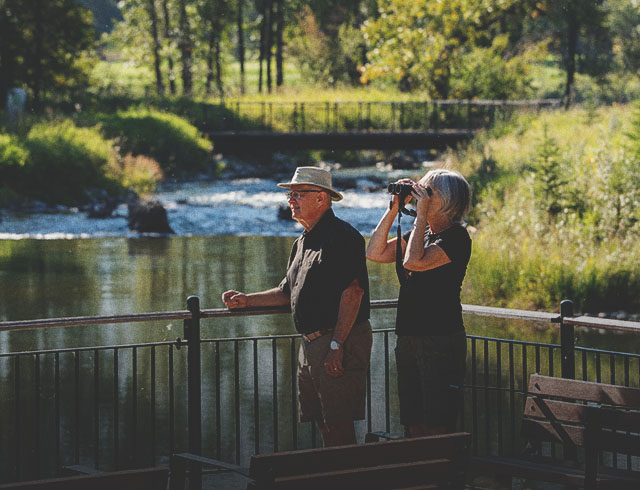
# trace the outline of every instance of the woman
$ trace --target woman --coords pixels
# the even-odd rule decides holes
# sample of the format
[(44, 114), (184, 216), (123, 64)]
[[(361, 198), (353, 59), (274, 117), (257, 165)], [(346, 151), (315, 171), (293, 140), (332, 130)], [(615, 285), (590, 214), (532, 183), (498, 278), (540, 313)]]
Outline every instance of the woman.
[[(412, 196), (417, 200), (417, 214), (413, 228), (401, 238), (403, 265), (408, 277), (401, 282), (396, 321), (396, 358), (401, 422), (411, 437), (437, 434), (454, 431), (461, 400), (460, 388), (464, 382), (466, 351), (466, 336), (463, 323), (460, 293), (471, 251), (471, 238), (462, 223), (470, 208), (470, 186), (458, 172), (444, 169), (437, 169), (428, 172), (418, 183), (405, 179), (399, 182), (413, 184)], [(376, 262), (391, 263), (396, 260), (396, 238), (388, 239), (390, 229), (399, 211), (399, 196), (393, 196), (392, 203), (373, 232), (367, 251), (367, 258)]]

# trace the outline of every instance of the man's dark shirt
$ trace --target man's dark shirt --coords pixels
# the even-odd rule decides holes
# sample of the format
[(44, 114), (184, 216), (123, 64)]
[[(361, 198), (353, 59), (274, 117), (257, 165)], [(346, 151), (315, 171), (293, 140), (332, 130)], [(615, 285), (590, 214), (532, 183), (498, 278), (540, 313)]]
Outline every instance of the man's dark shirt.
[(341, 296), (344, 290), (356, 279), (364, 292), (355, 323), (368, 320), (370, 311), (368, 275), (366, 264), (364, 239), (358, 231), (346, 222), (336, 217), (330, 208), (309, 232), (305, 231), (294, 242), (290, 256), (286, 276), (278, 287), (289, 297), (295, 326), (298, 332), (303, 334), (335, 327), (337, 322)]
[[(467, 231), (462, 225), (456, 224), (438, 234), (431, 234), (428, 226), (425, 232), (424, 241), (425, 247), (431, 244), (436, 244), (445, 252), (451, 262), (431, 270), (415, 272), (410, 272), (408, 280), (400, 289), (396, 322), (396, 334), (401, 335), (430, 335), (434, 336), (451, 335), (464, 331), (460, 294), (462, 284), (471, 253), (471, 240)], [(403, 235), (407, 243), (412, 232)]]

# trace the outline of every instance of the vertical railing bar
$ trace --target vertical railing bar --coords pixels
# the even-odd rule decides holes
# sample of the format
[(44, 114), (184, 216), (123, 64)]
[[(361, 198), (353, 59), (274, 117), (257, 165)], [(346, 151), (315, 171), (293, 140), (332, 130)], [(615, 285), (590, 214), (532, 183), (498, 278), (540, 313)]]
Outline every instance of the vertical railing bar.
[(40, 354), (36, 354), (34, 359), (35, 377), (35, 451), (35, 459), (36, 475), (38, 479), (41, 473), (40, 467), (41, 463), (40, 430), (41, 423), (40, 422), (40, 404), (41, 390), (40, 367)]
[(297, 378), (297, 362), (295, 341), (295, 337), (290, 338), (291, 378), (291, 404), (292, 426), (292, 446), (294, 450), (298, 449), (298, 439), (297, 394), (296, 384)]
[(220, 341), (215, 341), (215, 365), (214, 369), (215, 375), (216, 397), (216, 459), (221, 457), (221, 407), (221, 377), (220, 354)]
[(20, 356), (15, 356), (14, 377), (15, 408), (15, 433), (16, 437), (14, 442), (15, 446), (15, 469), (16, 473), (15, 474), (16, 480), (20, 480), (21, 474), (21, 468), (22, 456), (21, 458), (22, 442), (23, 438), (21, 432), (21, 423), (20, 390)]
[(58, 475), (61, 467), (61, 453), (60, 448), (61, 438), (60, 433), (61, 427), (60, 388), (60, 357), (59, 352), (56, 352), (54, 356), (54, 386), (55, 408), (54, 406), (55, 414), (55, 428), (56, 466), (56, 475)]
[(138, 418), (137, 411), (138, 393), (137, 362), (137, 347), (133, 347), (132, 350), (132, 422), (132, 435), (131, 444), (132, 450), (131, 457), (134, 463), (136, 463), (137, 449), (137, 424)]
[(385, 430), (390, 433), (390, 381), (389, 364), (390, 366), (389, 357), (389, 334), (386, 330), (384, 333), (385, 373)]
[(616, 379), (615, 381), (616, 375), (616, 359), (615, 354), (610, 354), (610, 384), (616, 385)]
[(273, 444), (274, 452), (278, 452), (279, 443), (278, 430), (279, 432), (278, 421), (278, 405), (277, 388), (278, 384), (277, 367), (277, 347), (276, 340), (275, 337), (272, 341), (272, 376), (273, 383), (272, 387), (273, 405), (273, 427), (274, 439)]
[(168, 380), (169, 412), (168, 416), (169, 422), (169, 442), (170, 454), (175, 453), (175, 404), (174, 381), (174, 345), (168, 345)]
[[(485, 339), (483, 344), (484, 346), (484, 370), (483, 374), (484, 380), (484, 391), (485, 411), (485, 415), (490, 413), (489, 380), (489, 341)], [(487, 416), (485, 416), (485, 445), (486, 453), (490, 455), (490, 418)]]
[(100, 411), (99, 407), (100, 399), (99, 386), (100, 388), (99, 369), (99, 350), (95, 348), (94, 353), (94, 442), (95, 446), (94, 451), (94, 466), (97, 470), (100, 466)]
[(114, 347), (113, 372), (113, 402), (114, 406), (113, 411), (114, 416), (113, 433), (114, 454), (113, 459), (114, 468), (119, 469), (119, 349)]
[(595, 356), (596, 366), (596, 380), (599, 384), (600, 383), (602, 382), (601, 375), (601, 357), (599, 352), (596, 352)]
[(472, 430), (473, 454), (478, 454), (478, 437), (479, 429), (478, 424), (477, 401), (477, 368), (476, 364), (477, 360), (477, 345), (475, 337), (471, 339), (471, 356), (472, 360), (471, 367), (472, 406)]
[(554, 376), (554, 351), (552, 346), (548, 346), (548, 362), (549, 374), (550, 376)]
[(156, 399), (156, 348), (154, 344), (151, 348), (151, 402), (150, 400), (151, 408), (151, 463), (154, 467), (156, 463), (156, 451), (157, 429)]
[(254, 384), (253, 388), (254, 400), (254, 454), (260, 454), (260, 418), (259, 395), (258, 383), (259, 379), (258, 362), (258, 343), (257, 339), (252, 339), (253, 353), (253, 378)]
[(513, 343), (509, 343), (508, 351), (509, 361), (509, 390), (510, 416), (511, 437), (510, 446), (511, 452), (514, 453), (516, 444), (515, 433), (516, 418), (515, 413), (515, 371), (514, 348)]
[(366, 389), (367, 411), (367, 432), (372, 432), (372, 411), (371, 388), (371, 367), (370, 365), (367, 371), (366, 382)]
[(535, 348), (535, 359), (536, 373), (542, 374), (540, 373), (541, 367), (541, 366), (540, 345), (536, 343)]
[(502, 400), (503, 396), (502, 389), (502, 343), (498, 340), (496, 343), (496, 383), (497, 387), (496, 391), (497, 397), (498, 433), (498, 454), (503, 455), (503, 438), (502, 413)]
[(630, 365), (629, 358), (628, 356), (624, 356), (623, 362), (624, 380), (624, 386), (629, 387), (630, 385)]
[(239, 357), (239, 341), (234, 339), (234, 408), (235, 430), (235, 463), (240, 465), (241, 449), (241, 443), (240, 438), (241, 434), (240, 391)]
[(588, 380), (588, 366), (587, 353), (586, 351), (582, 351), (582, 364), (583, 380), (586, 381)]
[[(187, 308), (191, 316), (183, 321), (184, 337), (187, 341), (187, 400), (188, 422), (188, 448), (191, 453), (201, 455), (202, 451), (202, 377), (200, 325), (201, 315), (199, 297), (190, 295), (187, 299)], [(191, 464), (189, 487), (192, 490), (202, 490), (201, 466), (197, 464)]]
[(528, 389), (528, 364), (527, 345), (523, 343), (522, 346), (522, 377), (521, 392), (526, 393)]
[(76, 350), (74, 353), (74, 386), (75, 390), (74, 395), (75, 400), (74, 401), (75, 405), (74, 409), (75, 413), (74, 442), (74, 464), (79, 464), (79, 455), (80, 451), (79, 447), (80, 443), (79, 441), (80, 433), (80, 351)]

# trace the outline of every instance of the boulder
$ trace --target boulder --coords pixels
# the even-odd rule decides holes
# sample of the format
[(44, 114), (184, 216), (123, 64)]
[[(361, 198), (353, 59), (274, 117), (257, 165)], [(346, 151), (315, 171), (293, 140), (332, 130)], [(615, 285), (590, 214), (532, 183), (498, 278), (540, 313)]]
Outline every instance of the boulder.
[(173, 234), (174, 232), (169, 224), (166, 210), (159, 201), (153, 200), (139, 200), (128, 203), (128, 228), (139, 233), (150, 233)]

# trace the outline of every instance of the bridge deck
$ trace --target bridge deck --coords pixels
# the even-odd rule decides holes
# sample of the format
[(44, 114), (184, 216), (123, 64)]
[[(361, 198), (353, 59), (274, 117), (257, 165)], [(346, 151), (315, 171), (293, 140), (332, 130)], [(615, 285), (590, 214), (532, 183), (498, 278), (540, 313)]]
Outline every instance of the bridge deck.
[(455, 147), (458, 143), (471, 139), (475, 131), (467, 130), (441, 130), (439, 131), (414, 131), (392, 132), (387, 131), (317, 132), (296, 132), (290, 133), (263, 131), (218, 131), (207, 133), (212, 141), (216, 152), (274, 151), (279, 150), (321, 149), (431, 149), (440, 150), (450, 147)]

